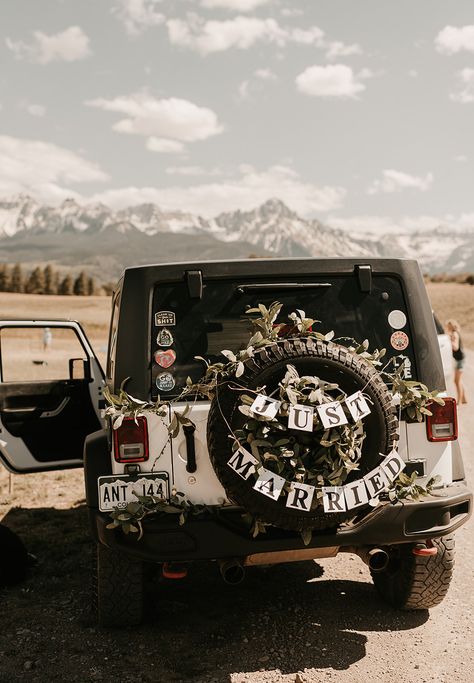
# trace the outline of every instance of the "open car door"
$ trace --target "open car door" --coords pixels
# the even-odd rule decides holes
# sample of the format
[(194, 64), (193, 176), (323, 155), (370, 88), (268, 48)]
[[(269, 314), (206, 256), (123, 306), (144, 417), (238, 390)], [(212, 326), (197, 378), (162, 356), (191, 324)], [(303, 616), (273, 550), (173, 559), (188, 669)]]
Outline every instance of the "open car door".
[(60, 469), (81, 466), (84, 440), (88, 434), (102, 428), (104, 374), (85, 334), (78, 322), (61, 320), (1, 320), (0, 325), (0, 460), (11, 472), (22, 473)]

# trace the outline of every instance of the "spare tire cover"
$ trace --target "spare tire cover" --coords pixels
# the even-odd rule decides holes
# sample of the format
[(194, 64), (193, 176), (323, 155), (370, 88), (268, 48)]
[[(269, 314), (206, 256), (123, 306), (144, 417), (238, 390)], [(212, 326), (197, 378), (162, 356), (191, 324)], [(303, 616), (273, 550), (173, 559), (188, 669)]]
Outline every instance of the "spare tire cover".
[(265, 394), (269, 395), (275, 390), (287, 371), (287, 364), (293, 365), (300, 375), (314, 375), (326, 381), (336, 383), (348, 395), (362, 389), (372, 403), (370, 415), (364, 418), (363, 424), (366, 435), (363, 443), (359, 469), (349, 475), (345, 483), (361, 478), (381, 462), (381, 454), (388, 454), (398, 437), (398, 422), (389, 389), (374, 366), (357, 354), (338, 344), (303, 337), (282, 340), (256, 350), (254, 357), (245, 362), (245, 371), (241, 377), (233, 378), (218, 386), (210, 408), (207, 435), (210, 458), (216, 474), (232, 501), (260, 520), (284, 529), (300, 531), (333, 527), (368, 510), (367, 506), (344, 512), (325, 513), (321, 505), (314, 506), (310, 512), (296, 510), (286, 507), (286, 498), (282, 496), (276, 501), (257, 492), (253, 487), (257, 475), (251, 475), (248, 480), (243, 479), (227, 464), (233, 453), (233, 441), (229, 435), (242, 427), (247, 419), (238, 409), (241, 404), (241, 395), (248, 389), (254, 390), (266, 386)]

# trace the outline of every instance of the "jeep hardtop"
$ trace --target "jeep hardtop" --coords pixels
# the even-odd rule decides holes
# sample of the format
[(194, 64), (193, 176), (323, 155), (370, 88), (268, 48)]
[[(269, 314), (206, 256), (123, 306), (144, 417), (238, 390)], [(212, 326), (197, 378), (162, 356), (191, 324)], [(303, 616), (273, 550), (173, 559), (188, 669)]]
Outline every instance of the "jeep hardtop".
[[(84, 466), (86, 498), (97, 556), (95, 567), (99, 623), (116, 626), (138, 623), (143, 617), (144, 568), (148, 563), (161, 564), (168, 576), (178, 576), (191, 561), (218, 560), (225, 581), (238, 583), (248, 566), (336, 556), (339, 552), (355, 552), (369, 565), (376, 588), (387, 601), (400, 608), (425, 609), (439, 603), (447, 592), (454, 558), (454, 533), (471, 515), (472, 495), (467, 487), (458, 440), (455, 399), (432, 403), (419, 420), (407, 418), (391, 389), (388, 368), (404, 380), (447, 395), (433, 315), (418, 264), (405, 259), (273, 259), (163, 264), (126, 268), (113, 295), (105, 375), (79, 322), (60, 320), (0, 320), (0, 459), (9, 471), (20, 473)], [(252, 320), (273, 307), (279, 301), (278, 320), (267, 326), (268, 341), (252, 334)], [(420, 497), (389, 495), (401, 470), (410, 482), (426, 488)], [(195, 391), (208, 367), (224, 366), (212, 393)], [(332, 426), (345, 422), (351, 445), (342, 446)], [(347, 467), (342, 476), (329, 458), (336, 448)], [(265, 445), (273, 429), (279, 429), (283, 438)], [(387, 353), (376, 362), (369, 351), (384, 348)], [(46, 326), (53, 341), (42, 345)]]

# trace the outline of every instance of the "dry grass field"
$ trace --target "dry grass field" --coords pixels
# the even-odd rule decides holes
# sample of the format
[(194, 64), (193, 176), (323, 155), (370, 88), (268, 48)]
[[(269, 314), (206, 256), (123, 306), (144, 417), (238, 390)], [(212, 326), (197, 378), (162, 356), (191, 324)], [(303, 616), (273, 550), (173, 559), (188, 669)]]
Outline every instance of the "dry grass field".
[(80, 321), (100, 361), (104, 368), (111, 306), (111, 298), (103, 296), (63, 296), (4, 293), (0, 292), (0, 319), (55, 319), (62, 318)]
[[(74, 296), (49, 296), (22, 294), (0, 293), (0, 318), (67, 318), (77, 320), (82, 324), (97, 354), (103, 359), (107, 340), (111, 301), (109, 297), (97, 296), (88, 297)], [(461, 324), (465, 346), (474, 349), (474, 286), (455, 283), (428, 283), (427, 288), (433, 309), (443, 324), (450, 318), (456, 318)]]

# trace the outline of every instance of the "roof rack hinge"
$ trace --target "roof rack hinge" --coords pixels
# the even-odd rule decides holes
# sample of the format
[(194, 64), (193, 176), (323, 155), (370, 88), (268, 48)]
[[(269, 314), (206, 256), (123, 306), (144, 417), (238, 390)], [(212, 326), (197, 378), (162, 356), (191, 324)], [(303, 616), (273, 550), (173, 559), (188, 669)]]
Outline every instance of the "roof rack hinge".
[(372, 272), (371, 265), (355, 265), (355, 274), (357, 275), (360, 289), (362, 293), (363, 292), (370, 293), (372, 286)]
[(188, 291), (190, 298), (195, 299), (202, 299), (203, 290), (202, 275), (202, 271), (185, 271), (185, 274), (187, 283)]

